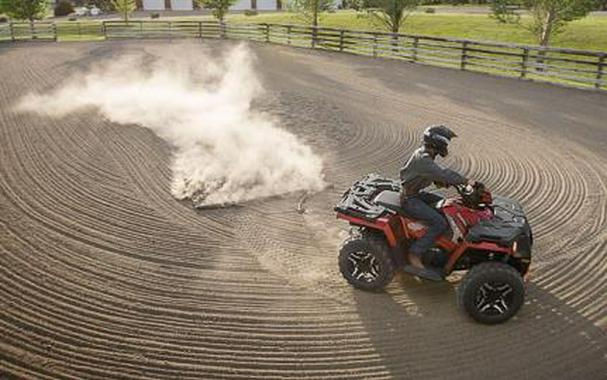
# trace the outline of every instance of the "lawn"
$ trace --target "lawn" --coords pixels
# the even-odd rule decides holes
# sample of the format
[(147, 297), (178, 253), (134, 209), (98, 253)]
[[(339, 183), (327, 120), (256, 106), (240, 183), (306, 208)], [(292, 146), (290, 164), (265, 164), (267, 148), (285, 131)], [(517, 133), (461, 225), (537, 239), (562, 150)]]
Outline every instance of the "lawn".
[[(525, 29), (515, 25), (507, 24), (500, 24), (486, 14), (452, 13), (429, 14), (421, 12), (416, 12), (411, 15), (401, 30), (402, 33), (472, 39), (476, 40), (510, 42), (536, 45), (534, 37)], [(550, 46), (602, 51), (607, 52), (607, 16), (591, 15), (580, 20), (574, 21), (567, 26), (564, 32), (554, 37)], [(348, 29), (371, 30), (384, 30), (379, 24), (375, 23), (369, 18), (352, 11), (340, 11), (324, 14), (320, 22), (321, 26), (325, 26)], [(256, 16), (246, 16), (241, 13), (227, 15), (227, 23), (268, 23), (301, 24), (306, 22), (298, 15), (286, 12), (261, 13)], [(163, 17), (158, 21), (197, 20), (209, 20), (214, 19), (209, 15), (191, 15), (193, 16)], [(74, 36), (68, 35), (71, 28), (67, 25), (72, 22), (62, 21), (62, 39), (72, 39), (78, 37), (79, 33)], [(84, 24), (93, 21), (88, 18), (82, 18), (78, 20)], [(531, 18), (524, 16), (523, 23), (529, 23)], [(137, 20), (151, 20), (147, 18), (133, 18)], [(99, 19), (91, 25), (98, 25)]]

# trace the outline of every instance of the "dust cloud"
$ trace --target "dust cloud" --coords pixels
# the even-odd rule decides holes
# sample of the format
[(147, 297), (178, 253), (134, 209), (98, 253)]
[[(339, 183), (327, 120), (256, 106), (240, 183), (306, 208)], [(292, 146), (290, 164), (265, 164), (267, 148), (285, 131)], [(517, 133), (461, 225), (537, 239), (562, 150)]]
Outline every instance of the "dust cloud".
[(189, 199), (197, 207), (233, 204), (261, 197), (273, 196), (296, 191), (314, 192), (324, 188), (321, 158), (296, 136), (280, 128), (280, 121), (269, 115), (252, 109), (252, 101), (263, 96), (263, 89), (254, 69), (255, 55), (244, 45), (236, 45), (220, 56), (197, 46), (187, 45), (187, 51), (178, 47), (161, 55), (128, 53), (108, 62), (100, 62), (85, 73), (78, 74), (67, 80), (63, 86), (49, 93), (28, 95), (20, 102), (18, 109), (58, 117), (93, 106), (106, 118), (112, 122), (149, 128), (173, 147), (171, 192), (177, 199)]

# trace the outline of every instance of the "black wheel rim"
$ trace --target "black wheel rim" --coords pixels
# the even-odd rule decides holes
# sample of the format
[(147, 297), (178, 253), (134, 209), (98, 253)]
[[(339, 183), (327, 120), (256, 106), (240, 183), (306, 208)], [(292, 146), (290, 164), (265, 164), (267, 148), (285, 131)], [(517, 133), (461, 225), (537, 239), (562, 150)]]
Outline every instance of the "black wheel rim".
[(362, 251), (356, 251), (358, 252), (353, 252), (348, 255), (348, 270), (351, 277), (356, 280), (367, 283), (371, 283), (377, 280), (380, 275), (380, 267), (379, 262), (375, 256), (371, 253)]
[(506, 314), (511, 309), (513, 302), (514, 290), (509, 284), (500, 282), (486, 282), (479, 286), (476, 296), (475, 303), (476, 309), (482, 314), (489, 316), (500, 316)]

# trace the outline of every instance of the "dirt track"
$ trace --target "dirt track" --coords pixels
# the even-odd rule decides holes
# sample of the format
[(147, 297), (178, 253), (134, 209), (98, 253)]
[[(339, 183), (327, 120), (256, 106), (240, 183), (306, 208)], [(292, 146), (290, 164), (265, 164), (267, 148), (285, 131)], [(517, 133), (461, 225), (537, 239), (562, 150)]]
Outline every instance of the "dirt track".
[[(503, 378), (602, 378), (607, 367), (607, 95), (461, 72), (343, 55), (259, 45), (254, 49), (269, 98), (257, 106), (280, 117), (283, 127), (297, 134), (323, 156), (327, 178), (335, 187), (306, 201), (307, 213), (296, 213), (297, 195), (248, 203), (243, 207), (198, 212), (170, 197), (170, 148), (147, 129), (108, 123), (91, 110), (60, 119), (11, 112), (13, 101), (28, 91), (54, 88), (70, 72), (125, 51), (149, 49), (152, 43), (125, 42), (6, 45), (0, 52), (0, 372), (28, 378), (340, 378), (435, 378), (466, 379)], [(335, 220), (330, 208), (347, 185), (369, 171), (395, 176), (399, 166), (415, 146), (421, 127), (432, 122), (449, 122), (461, 134), (447, 163), (491, 186), (494, 192), (519, 199), (529, 213), (536, 238), (534, 278), (528, 289), (527, 302), (515, 320), (492, 328), (472, 323), (456, 309), (454, 294), (457, 283), (423, 284), (405, 276), (396, 278), (385, 294), (368, 294), (350, 289), (336, 271), (336, 252), (344, 226)]]

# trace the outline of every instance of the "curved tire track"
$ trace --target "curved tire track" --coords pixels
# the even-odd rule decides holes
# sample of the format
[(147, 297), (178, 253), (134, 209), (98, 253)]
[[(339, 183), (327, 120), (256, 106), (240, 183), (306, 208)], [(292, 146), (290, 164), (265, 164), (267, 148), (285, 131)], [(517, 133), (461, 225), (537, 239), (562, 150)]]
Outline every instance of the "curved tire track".
[[(0, 233), (0, 370), (23, 378), (315, 378), (338, 379), (369, 378), (553, 378), (599, 378), (606, 364), (607, 244), (607, 154), (594, 148), (597, 141), (570, 141), (566, 122), (542, 129), (536, 116), (505, 112), (516, 105), (576, 116), (576, 102), (595, 107), (595, 115), (579, 115), (589, 128), (607, 119), (606, 98), (576, 91), (378, 60), (260, 45), (255, 47), (269, 95), (255, 106), (278, 117), (283, 127), (298, 135), (325, 159), (327, 178), (334, 187), (308, 198), (303, 215), (296, 210), (300, 194), (249, 202), (242, 207), (197, 212), (169, 196), (171, 148), (143, 127), (113, 125), (89, 110), (60, 119), (11, 112), (14, 100), (29, 91), (57, 87), (72, 70), (135, 49), (161, 55), (163, 44), (136, 41), (18, 46), (0, 51)], [(443, 284), (421, 283), (400, 275), (383, 294), (367, 294), (350, 289), (338, 274), (335, 252), (346, 227), (335, 220), (331, 208), (343, 189), (368, 171), (392, 176), (416, 145), (421, 127), (432, 122), (452, 123), (461, 135), (446, 163), (488, 184), (497, 193), (519, 199), (529, 212), (536, 236), (535, 275), (522, 313), (509, 323), (489, 329), (470, 322), (456, 310), (453, 294), (458, 276)], [(519, 100), (503, 105), (489, 94), (494, 87), (505, 92), (501, 96)], [(604, 123), (593, 138), (606, 140)]]

